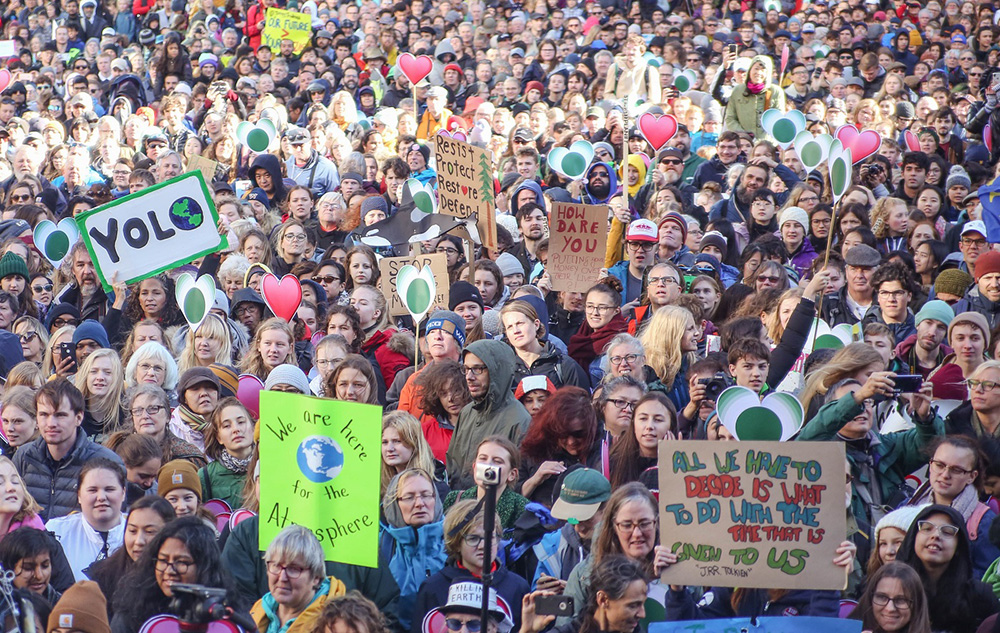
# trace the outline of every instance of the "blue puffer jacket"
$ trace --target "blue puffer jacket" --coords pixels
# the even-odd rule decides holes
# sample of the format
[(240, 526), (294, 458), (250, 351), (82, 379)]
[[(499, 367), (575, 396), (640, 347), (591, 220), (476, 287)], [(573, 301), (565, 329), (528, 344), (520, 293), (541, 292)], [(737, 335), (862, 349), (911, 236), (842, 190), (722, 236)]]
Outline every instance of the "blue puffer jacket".
[(410, 629), (413, 610), (417, 594), (421, 586), (427, 578), (444, 568), (448, 557), (444, 551), (444, 539), (443, 520), (439, 520), (416, 528), (408, 526), (393, 527), (383, 523), (380, 535), (380, 551), (391, 555), (389, 569), (399, 586), (400, 594), (398, 608), (398, 617), (404, 631)]

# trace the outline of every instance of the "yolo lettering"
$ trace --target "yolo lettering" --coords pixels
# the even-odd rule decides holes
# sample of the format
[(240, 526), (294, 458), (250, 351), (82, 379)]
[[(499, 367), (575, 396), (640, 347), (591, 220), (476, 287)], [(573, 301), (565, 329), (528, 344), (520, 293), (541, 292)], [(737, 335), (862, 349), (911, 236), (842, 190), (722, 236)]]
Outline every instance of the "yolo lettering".
[(118, 220), (113, 217), (109, 219), (107, 230), (103, 233), (94, 227), (89, 230), (89, 234), (92, 240), (104, 248), (113, 263), (117, 263), (121, 260), (117, 250), (119, 236), (133, 249), (141, 249), (149, 243), (151, 235), (156, 241), (165, 241), (175, 236), (177, 232), (172, 228), (162, 228), (154, 210), (147, 212), (148, 223), (140, 217), (131, 217), (122, 224), (120, 232)]

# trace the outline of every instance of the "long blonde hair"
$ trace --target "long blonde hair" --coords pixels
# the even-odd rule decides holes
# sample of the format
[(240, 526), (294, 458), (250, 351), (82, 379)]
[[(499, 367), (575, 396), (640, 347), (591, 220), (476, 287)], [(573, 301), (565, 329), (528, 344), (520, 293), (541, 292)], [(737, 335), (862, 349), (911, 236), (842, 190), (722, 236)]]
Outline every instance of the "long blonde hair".
[(273, 317), (260, 324), (255, 333), (249, 348), (240, 363), (240, 372), (252, 374), (264, 381), (270, 371), (264, 363), (263, 358), (259, 350), (259, 346), (264, 333), (273, 330), (281, 330), (287, 335), (289, 343), (289, 352), (285, 359), (282, 359), (281, 364), (297, 365), (294, 346), (295, 340), (291, 326), (281, 318)]
[(206, 335), (222, 342), (213, 362), (228, 365), (232, 364), (232, 345), (228, 326), (217, 315), (211, 314), (200, 324), (197, 330), (189, 328), (184, 338), (185, 344), (178, 360), (178, 375), (182, 374), (189, 369), (200, 366), (195, 353), (195, 340), (197, 335)]
[(47, 378), (55, 373), (55, 362), (53, 356), (53, 348), (57, 341), (65, 335), (69, 335), (71, 340), (77, 326), (74, 325), (65, 325), (52, 334), (47, 343), (43, 357), (42, 370), (44, 377)]
[[(123, 394), (125, 389), (124, 373), (118, 353), (114, 350), (105, 348), (97, 350), (85, 359), (76, 375), (75, 380), (76, 387), (84, 396), (86, 403), (86, 408), (101, 425), (104, 434), (109, 434), (118, 430), (121, 425), (121, 414)], [(112, 375), (109, 381), (109, 391), (104, 395), (98, 396), (89, 391), (87, 379), (96, 362), (102, 359), (108, 359), (111, 364)]]
[(800, 400), (804, 408), (808, 412), (813, 398), (824, 396), (833, 385), (845, 378), (850, 377), (871, 365), (884, 363), (882, 356), (872, 347), (864, 343), (857, 342), (849, 344), (835, 354), (826, 364), (809, 374), (804, 387), (800, 395)]
[(766, 323), (767, 332), (770, 339), (776, 344), (781, 341), (785, 327), (781, 323), (780, 314), (782, 305), (786, 300), (795, 299), (800, 299), (803, 295), (802, 289), (798, 287), (787, 289), (778, 300), (774, 310), (767, 314)]
[(641, 342), (645, 350), (648, 363), (663, 383), (669, 387), (673, 382), (681, 367), (684, 356), (679, 345), (685, 333), (688, 323), (694, 321), (691, 312), (679, 306), (664, 306), (655, 312), (641, 337)]
[[(431, 475), (435, 470), (435, 461), (431, 449), (424, 436), (419, 421), (408, 412), (396, 410), (388, 413), (383, 416), (382, 426), (383, 436), (386, 429), (391, 428), (395, 429), (401, 440), (413, 453), (404, 469), (417, 468)], [(381, 494), (384, 496), (390, 482), (396, 474), (395, 469), (387, 465), (383, 460), (381, 464)]]
[[(38, 515), (42, 510), (42, 508), (30, 493), (24, 483), (23, 479), (18, 474), (18, 480), (23, 498), (21, 508), (16, 512), (12, 518), (11, 523), (24, 521), (34, 515)], [(0, 464), (6, 464), (10, 466), (17, 472), (17, 469), (12, 460), (6, 456), (0, 456)]]

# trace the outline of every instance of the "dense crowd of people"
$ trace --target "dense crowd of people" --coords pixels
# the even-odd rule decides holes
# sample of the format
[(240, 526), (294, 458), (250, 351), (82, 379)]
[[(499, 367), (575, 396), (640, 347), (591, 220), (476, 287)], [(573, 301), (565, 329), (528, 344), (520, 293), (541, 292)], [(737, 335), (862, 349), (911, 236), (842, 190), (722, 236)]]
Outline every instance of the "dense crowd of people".
[[(64, 633), (135, 633), (161, 613), (188, 622), (199, 613), (190, 584), (211, 588), (231, 623), (260, 633), (635, 633), (655, 622), (771, 615), (852, 617), (873, 633), (973, 633), (1000, 629), (1000, 252), (1000, 219), (990, 188), (1000, 156), (1000, 12), (984, 0), (637, 0), (420, 1), (234, 0), (9, 0), (0, 5), (0, 42), (10, 54), (0, 70), (0, 557), (5, 627)], [(796, 440), (843, 443), (847, 457), (847, 528), (834, 560), (850, 579), (846, 591), (663, 585), (659, 578), (679, 557), (659, 538), (657, 449), (663, 439), (738, 441), (715, 409), (718, 392), (731, 385), (796, 394), (806, 414)], [(273, 390), (382, 407), (378, 567), (329, 562), (311, 530), (289, 525), (263, 550), (259, 547), (260, 419), (238, 387), (244, 374)], [(213, 199), (225, 248), (134, 284), (101, 277), (83, 240), (56, 255), (34, 241), (39, 224), (72, 218), (198, 169)], [(436, 140), (442, 132), (487, 150), (495, 197), (496, 248), (485, 247), (453, 219), (428, 235), (413, 193), (437, 188)], [(548, 267), (553, 203), (598, 204), (607, 210), (605, 263), (578, 293)], [(445, 260), (447, 297), (419, 322), (392, 312), (380, 260), (426, 254)], [(779, 142), (765, 110), (801, 112), (805, 131), (819, 137), (851, 125), (864, 135), (846, 188), (824, 161), (808, 170), (797, 143)], [(208, 317), (192, 328), (176, 299), (176, 278), (181, 272), (211, 276), (217, 289)], [(260, 292), (268, 273), (298, 278), (303, 298), (291, 321), (275, 316)], [(653, 145), (635, 123), (645, 113), (675, 118), (676, 131), (662, 147)], [(549, 153), (578, 143), (575, 156), (593, 157), (574, 179)], [(280, 8), (308, 17), (309, 32), (281, 32)], [(276, 131), (267, 148), (250, 141), (243, 122)], [(485, 499), (496, 492), (496, 516), (487, 516)], [(556, 614), (551, 595), (571, 597)], [(427, 77), (409, 78), (426, 59)]]

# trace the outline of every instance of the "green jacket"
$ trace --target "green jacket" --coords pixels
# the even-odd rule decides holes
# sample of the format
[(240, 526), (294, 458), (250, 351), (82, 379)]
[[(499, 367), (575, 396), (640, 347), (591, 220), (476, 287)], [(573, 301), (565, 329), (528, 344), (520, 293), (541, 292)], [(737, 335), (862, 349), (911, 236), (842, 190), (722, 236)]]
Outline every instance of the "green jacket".
[(726, 109), (724, 119), (724, 128), (729, 131), (753, 133), (755, 141), (763, 139), (773, 140), (764, 130), (761, 124), (761, 116), (765, 110), (772, 109), (785, 110), (785, 95), (779, 86), (772, 82), (773, 72), (773, 60), (767, 55), (758, 55), (751, 59), (751, 65), (758, 63), (765, 64), (765, 89), (756, 95), (749, 94), (745, 84), (735, 86)]
[(219, 461), (213, 461), (199, 470), (198, 473), (202, 488), (202, 495), (204, 500), (219, 499), (226, 501), (232, 509), (243, 507), (243, 489), (246, 478), (246, 473), (235, 473), (227, 468)]
[[(936, 413), (931, 421), (914, 421), (915, 428), (905, 431), (883, 434), (869, 430), (867, 454), (871, 456), (877, 475), (875, 485), (879, 486), (883, 502), (893, 499), (904, 485), (905, 477), (926, 464), (925, 448), (933, 438), (944, 434), (944, 422)], [(856, 403), (852, 394), (848, 394), (822, 406), (817, 413), (802, 429), (796, 439), (800, 441), (824, 441), (839, 440), (837, 433), (847, 423), (862, 412), (862, 405)], [(862, 455), (849, 445), (847, 452), (847, 458), (856, 483), (852, 489), (851, 512), (856, 517), (862, 517), (874, 527), (871, 509), (858, 494), (858, 484), (870, 483), (861, 468)]]

